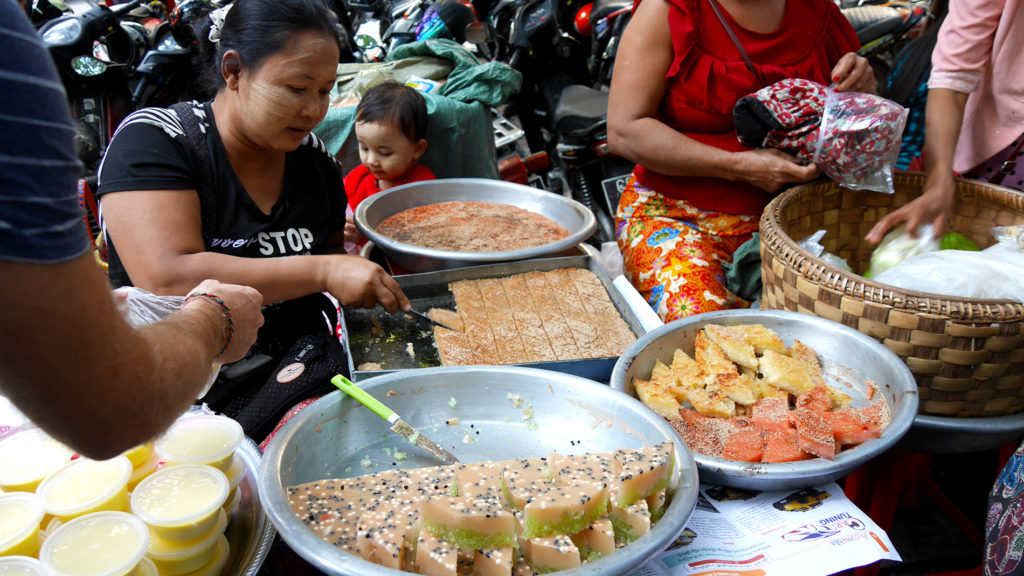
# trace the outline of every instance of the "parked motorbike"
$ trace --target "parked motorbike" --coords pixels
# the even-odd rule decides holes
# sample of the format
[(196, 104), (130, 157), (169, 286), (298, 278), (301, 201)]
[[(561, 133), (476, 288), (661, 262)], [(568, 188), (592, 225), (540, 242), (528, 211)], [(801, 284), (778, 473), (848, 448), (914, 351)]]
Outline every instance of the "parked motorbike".
[(557, 167), (572, 197), (586, 206), (594, 213), (598, 224), (597, 231), (590, 241), (597, 245), (616, 239), (614, 220), (620, 195), (635, 164), (610, 152), (607, 140), (607, 115), (608, 93), (584, 85), (569, 85), (560, 95), (554, 114), (554, 133)]
[(591, 51), (588, 61), (588, 67), (591, 77), (591, 86), (601, 90), (609, 90), (619, 43), (626, 26), (631, 19), (632, 3), (628, 0), (595, 0), (589, 15), (592, 30), (591, 41)]
[[(930, 14), (930, 0), (896, 1), (872, 4), (867, 0), (855, 0), (860, 4), (840, 8), (857, 33), (862, 48), (857, 52), (870, 61), (881, 85), (891, 71), (896, 54), (913, 38)], [(849, 4), (852, 0), (840, 0)]]

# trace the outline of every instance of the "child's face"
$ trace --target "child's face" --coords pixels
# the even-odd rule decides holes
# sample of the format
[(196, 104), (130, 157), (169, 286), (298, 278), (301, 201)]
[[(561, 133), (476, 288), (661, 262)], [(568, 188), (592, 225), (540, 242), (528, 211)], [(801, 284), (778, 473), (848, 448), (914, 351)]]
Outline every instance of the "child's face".
[(426, 140), (412, 141), (397, 127), (387, 123), (375, 122), (357, 122), (355, 128), (359, 149), (360, 160), (383, 186), (390, 186), (401, 180), (413, 166), (426, 149)]

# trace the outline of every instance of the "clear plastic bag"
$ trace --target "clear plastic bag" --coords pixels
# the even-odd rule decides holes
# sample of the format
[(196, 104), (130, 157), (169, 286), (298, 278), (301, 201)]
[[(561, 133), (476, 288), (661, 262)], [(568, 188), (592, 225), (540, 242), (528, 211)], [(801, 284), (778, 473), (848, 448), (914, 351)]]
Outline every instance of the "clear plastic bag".
[(903, 131), (909, 110), (892, 101), (872, 94), (856, 92), (837, 92), (829, 88), (827, 94), (817, 139), (808, 145), (813, 147), (813, 161), (825, 174), (844, 187), (890, 193), (894, 193), (892, 171), (899, 154)]
[(902, 225), (887, 233), (872, 253), (870, 263), (870, 268), (864, 275), (865, 277), (877, 279), (880, 274), (913, 256), (920, 254), (939, 250), (940, 244), (934, 237), (934, 227), (930, 224), (925, 224), (918, 229), (917, 237), (911, 236)]
[(878, 282), (905, 289), (966, 298), (980, 298), (1005, 299), (1024, 302), (1024, 250), (1006, 243), (998, 243), (981, 251), (944, 250), (915, 255), (874, 278)]
[(996, 240), (1001, 244), (1005, 244), (1011, 247), (1015, 247), (1024, 251), (1024, 225), (1016, 225), (1014, 226), (1005, 226), (993, 227), (992, 232)]
[(827, 231), (822, 229), (807, 237), (798, 243), (800, 247), (822, 260), (827, 264), (831, 265), (847, 272), (853, 272), (846, 260), (834, 254), (825, 251), (824, 246), (819, 243)]
[[(135, 287), (123, 287), (115, 290), (115, 295), (123, 298), (118, 305), (123, 317), (131, 326), (136, 327), (160, 321), (181, 309), (185, 298), (180, 296), (159, 296)], [(211, 366), (211, 372), (207, 382), (196, 398), (201, 398), (206, 395), (218, 376), (221, 365), (216, 359)]]

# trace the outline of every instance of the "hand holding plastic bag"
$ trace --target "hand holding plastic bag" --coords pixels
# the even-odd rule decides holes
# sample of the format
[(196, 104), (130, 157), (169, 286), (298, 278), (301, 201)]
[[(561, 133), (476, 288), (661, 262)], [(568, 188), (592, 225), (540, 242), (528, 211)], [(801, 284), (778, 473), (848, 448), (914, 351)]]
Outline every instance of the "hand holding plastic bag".
[(825, 174), (846, 188), (871, 190), (881, 192), (894, 193), (892, 174), (893, 167), (898, 157), (904, 128), (909, 111), (896, 103), (876, 95), (856, 92), (838, 92), (828, 89), (817, 139), (808, 144), (813, 150), (813, 161)]
[[(115, 297), (124, 298), (117, 304), (123, 316), (133, 328), (160, 321), (179, 311), (184, 302), (185, 298), (181, 296), (159, 296), (135, 287), (122, 287), (114, 291)], [(220, 360), (215, 360), (212, 365), (210, 375), (204, 387), (196, 398), (201, 398), (206, 395), (218, 376), (221, 365)]]

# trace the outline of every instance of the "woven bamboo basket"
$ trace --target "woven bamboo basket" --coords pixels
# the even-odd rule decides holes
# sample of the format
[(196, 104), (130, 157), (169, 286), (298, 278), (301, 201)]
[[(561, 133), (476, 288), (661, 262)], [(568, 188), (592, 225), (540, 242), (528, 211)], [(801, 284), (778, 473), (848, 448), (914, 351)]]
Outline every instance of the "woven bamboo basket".
[[(841, 322), (879, 340), (906, 362), (918, 382), (921, 414), (969, 417), (1006, 415), (1024, 410), (1024, 304), (1006, 300), (969, 299), (898, 289), (831, 266), (799, 247), (796, 242), (823, 228), (827, 231), (821, 243), (827, 251), (844, 258), (857, 273), (867, 270), (874, 247), (862, 239), (878, 219), (920, 195), (925, 177), (921, 173), (896, 173), (894, 195), (845, 189), (831, 181), (821, 180), (792, 188), (774, 199), (765, 210), (760, 221), (763, 293), (762, 304), (765, 308), (798, 311)], [(993, 245), (992, 226), (1024, 224), (1024, 194), (1015, 190), (974, 181), (957, 180), (958, 203), (947, 227), (968, 236), (982, 247)]]

